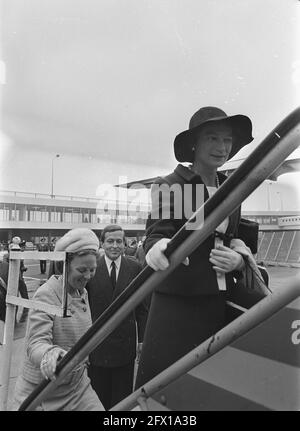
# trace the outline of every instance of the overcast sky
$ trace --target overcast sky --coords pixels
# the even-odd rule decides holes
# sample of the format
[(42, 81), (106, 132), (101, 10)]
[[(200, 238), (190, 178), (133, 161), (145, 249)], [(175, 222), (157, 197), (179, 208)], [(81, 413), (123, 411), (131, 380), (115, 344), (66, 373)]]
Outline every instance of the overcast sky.
[[(237, 156), (242, 157), (252, 149), (287, 115), (299, 104), (300, 96), (299, 1), (292, 0), (1, 0), (2, 29), (1, 48), (2, 131), (0, 160), (1, 166), (1, 189), (50, 193), (52, 160), (57, 152), (62, 156), (54, 160), (54, 193), (93, 196), (99, 184), (103, 182), (117, 183), (119, 175), (125, 176), (130, 180), (166, 174), (177, 165), (172, 151), (175, 134), (187, 128), (190, 117), (200, 106), (213, 105), (222, 108), (229, 114), (241, 113), (251, 116), (255, 141)], [(295, 184), (299, 177), (290, 175), (291, 183)]]

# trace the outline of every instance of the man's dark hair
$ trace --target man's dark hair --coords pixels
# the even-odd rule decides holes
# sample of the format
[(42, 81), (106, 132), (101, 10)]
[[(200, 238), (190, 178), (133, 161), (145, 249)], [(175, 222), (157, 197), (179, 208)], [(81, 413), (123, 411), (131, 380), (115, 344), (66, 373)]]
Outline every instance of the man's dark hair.
[(100, 241), (103, 243), (105, 241), (105, 237), (106, 233), (109, 233), (117, 231), (122, 231), (124, 233), (123, 237), (125, 243), (125, 233), (122, 227), (116, 224), (110, 224), (112, 225), (107, 225), (103, 230), (100, 237)]

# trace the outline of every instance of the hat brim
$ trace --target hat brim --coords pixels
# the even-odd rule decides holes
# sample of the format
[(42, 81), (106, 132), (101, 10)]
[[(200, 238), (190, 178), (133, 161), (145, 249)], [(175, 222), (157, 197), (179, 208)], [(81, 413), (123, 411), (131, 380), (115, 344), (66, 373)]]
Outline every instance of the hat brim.
[(241, 148), (253, 141), (252, 132), (252, 123), (249, 117), (242, 115), (236, 115), (232, 116), (223, 116), (217, 117), (204, 121), (198, 126), (184, 131), (177, 135), (174, 141), (174, 151), (177, 161), (182, 162), (194, 162), (194, 155), (193, 148), (195, 144), (195, 140), (199, 132), (203, 126), (211, 123), (220, 122), (229, 123), (233, 131), (233, 142), (231, 151), (229, 155), (228, 160), (232, 158)]
[(85, 250), (93, 250), (97, 251), (99, 248), (99, 240), (95, 233), (91, 229), (85, 228), (74, 228), (66, 233), (66, 234), (57, 241), (55, 247), (55, 251), (64, 251), (72, 253), (76, 253)]

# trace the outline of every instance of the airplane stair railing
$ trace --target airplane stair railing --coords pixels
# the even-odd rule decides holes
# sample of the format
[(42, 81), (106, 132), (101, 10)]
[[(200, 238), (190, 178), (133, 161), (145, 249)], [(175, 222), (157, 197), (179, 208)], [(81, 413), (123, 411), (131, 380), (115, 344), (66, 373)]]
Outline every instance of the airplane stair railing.
[[(168, 400), (166, 394), (162, 394), (159, 398), (160, 402), (153, 400), (151, 396), (159, 392), (171, 383), (220, 351), (220, 350), (229, 345), (242, 336), (271, 317), (287, 305), (300, 296), (300, 276), (293, 279), (284, 289), (275, 291), (272, 295), (268, 296), (252, 307), (239, 317), (234, 320), (201, 344), (134, 392), (123, 400), (111, 408), (110, 411), (127, 411), (138, 408), (141, 410), (151, 410), (154, 404), (156, 409), (161, 409), (168, 408)], [(300, 396), (298, 400), (295, 399), (286, 401), (291, 409), (300, 409)], [(201, 410), (201, 397), (197, 402), (193, 401), (194, 406), (198, 407), (193, 410)], [(269, 386), (268, 390), (278, 382), (272, 378), (273, 382), (266, 382), (265, 386)], [(182, 404), (177, 400), (176, 410), (181, 410)], [(299, 354), (297, 360), (299, 368), (300, 360)], [(219, 372), (216, 367), (215, 373)], [(278, 336), (278, 332), (275, 336), (274, 337)]]
[[(300, 108), (297, 108), (282, 121), (259, 145), (240, 166), (222, 185), (212, 197), (204, 203), (185, 225), (172, 238), (165, 253), (170, 260), (170, 265), (166, 270), (155, 272), (147, 265), (100, 317), (96, 320), (92, 326), (58, 364), (56, 372), (56, 379), (52, 381), (44, 380), (22, 404), (19, 410), (34, 410), (50, 391), (54, 390), (57, 384), (95, 349), (122, 321), (142, 300), (154, 290), (156, 286), (160, 283), (196, 248), (215, 230), (217, 226), (241, 204), (299, 145), (300, 129)], [(193, 223), (193, 229), (190, 228)]]

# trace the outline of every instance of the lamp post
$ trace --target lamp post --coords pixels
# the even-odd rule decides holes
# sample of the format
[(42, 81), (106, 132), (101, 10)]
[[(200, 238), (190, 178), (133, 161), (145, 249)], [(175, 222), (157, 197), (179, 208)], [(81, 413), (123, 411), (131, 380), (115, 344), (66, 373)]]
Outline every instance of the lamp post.
[(54, 197), (53, 190), (53, 185), (54, 169), (54, 161), (55, 159), (61, 157), (59, 156), (61, 155), (57, 154), (52, 158), (51, 173), (51, 195), (52, 199)]
[(267, 195), (268, 207), (268, 211), (272, 210), (271, 209), (271, 204), (270, 189), (269, 187), (273, 185), (272, 184), (270, 181), (267, 181)]
[(280, 203), (280, 210), (283, 211), (283, 202), (282, 197), (280, 191), (277, 191), (276, 194), (278, 195)]

